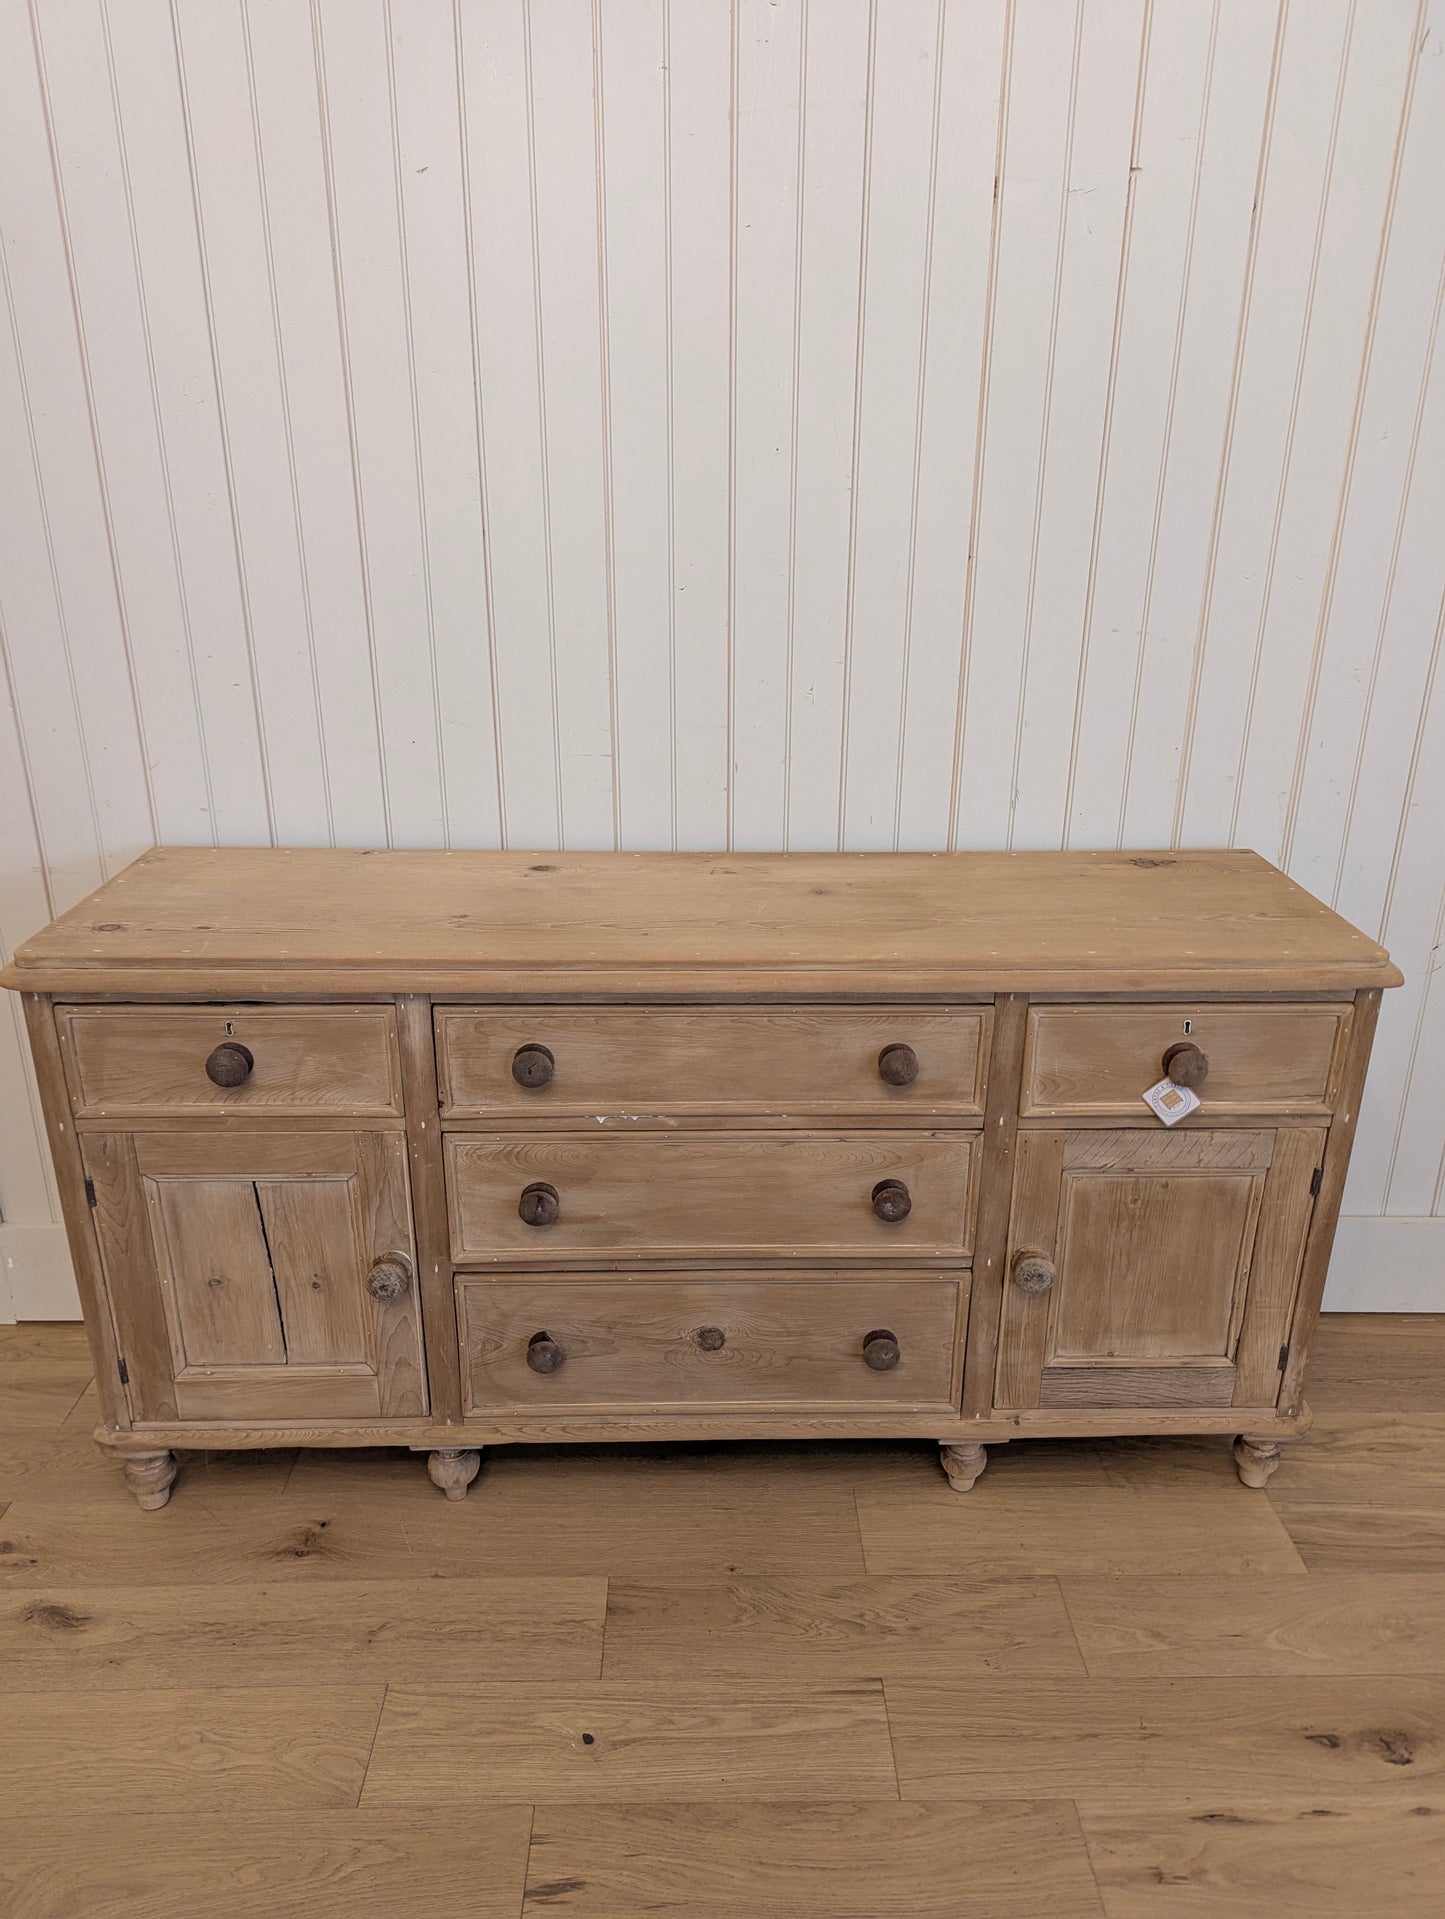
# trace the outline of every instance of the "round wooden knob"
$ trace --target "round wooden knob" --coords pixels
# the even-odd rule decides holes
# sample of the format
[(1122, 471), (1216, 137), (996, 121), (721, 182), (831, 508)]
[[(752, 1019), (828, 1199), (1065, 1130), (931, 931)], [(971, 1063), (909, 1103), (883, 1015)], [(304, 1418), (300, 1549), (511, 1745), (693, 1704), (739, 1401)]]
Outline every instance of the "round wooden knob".
[(206, 1076), (218, 1087), (233, 1088), (242, 1085), (251, 1074), (254, 1064), (254, 1058), (249, 1048), (237, 1041), (224, 1041), (211, 1052), (205, 1063)]
[(877, 1217), (887, 1223), (898, 1223), (910, 1215), (912, 1204), (909, 1189), (903, 1181), (891, 1178), (880, 1181), (873, 1189), (871, 1197), (873, 1209)]
[(530, 1338), (527, 1349), (526, 1361), (530, 1369), (541, 1375), (552, 1375), (564, 1364), (566, 1356), (561, 1346), (545, 1331), (539, 1331)]
[(393, 1304), (406, 1296), (411, 1289), (413, 1278), (411, 1262), (404, 1253), (392, 1253), (382, 1256), (374, 1262), (367, 1276), (366, 1287), (371, 1297), (380, 1304)]
[(915, 1050), (907, 1043), (895, 1043), (887, 1046), (879, 1053), (877, 1065), (880, 1078), (887, 1084), (901, 1087), (911, 1085), (916, 1080), (919, 1070), (919, 1062)]
[(555, 1070), (555, 1058), (550, 1049), (540, 1043), (532, 1042), (518, 1049), (511, 1063), (511, 1075), (519, 1085), (530, 1090), (542, 1088), (552, 1081)]
[(533, 1182), (524, 1188), (519, 1198), (518, 1213), (522, 1220), (530, 1226), (543, 1227), (554, 1223), (560, 1215), (560, 1201), (557, 1189), (548, 1182)]
[(871, 1369), (878, 1372), (890, 1371), (898, 1365), (901, 1357), (901, 1349), (895, 1333), (887, 1329), (876, 1329), (866, 1334), (863, 1343), (862, 1354), (865, 1364)]
[(701, 1350), (712, 1353), (720, 1350), (726, 1345), (726, 1333), (721, 1327), (705, 1326), (698, 1329), (695, 1336), (697, 1344)]
[(1012, 1265), (1012, 1278), (1016, 1286), (1027, 1294), (1041, 1294), (1048, 1291), (1054, 1284), (1057, 1276), (1056, 1266), (1048, 1256), (1038, 1251), (1020, 1250), (1014, 1257)]
[(1193, 1042), (1183, 1041), (1168, 1048), (1162, 1057), (1163, 1074), (1177, 1084), (1193, 1091), (1203, 1085), (1209, 1074), (1209, 1061), (1203, 1051)]

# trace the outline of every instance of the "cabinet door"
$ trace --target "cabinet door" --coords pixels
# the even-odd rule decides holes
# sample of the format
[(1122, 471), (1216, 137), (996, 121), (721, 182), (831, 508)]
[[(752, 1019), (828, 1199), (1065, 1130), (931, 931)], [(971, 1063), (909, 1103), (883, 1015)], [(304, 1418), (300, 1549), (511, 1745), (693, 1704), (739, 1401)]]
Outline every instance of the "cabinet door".
[(1019, 1138), (995, 1394), (998, 1407), (1264, 1407), (1274, 1405), (1313, 1200), (1312, 1181), (1326, 1138), (1321, 1129), (1227, 1129), (1164, 1133), (1134, 1129), (1023, 1131)]
[(413, 1268), (404, 1141), (395, 1131), (330, 1133), (90, 1133), (82, 1140), (85, 1166), (95, 1197), (96, 1226), (136, 1420), (183, 1419), (247, 1421), (416, 1417), (427, 1409), (418, 1300)]

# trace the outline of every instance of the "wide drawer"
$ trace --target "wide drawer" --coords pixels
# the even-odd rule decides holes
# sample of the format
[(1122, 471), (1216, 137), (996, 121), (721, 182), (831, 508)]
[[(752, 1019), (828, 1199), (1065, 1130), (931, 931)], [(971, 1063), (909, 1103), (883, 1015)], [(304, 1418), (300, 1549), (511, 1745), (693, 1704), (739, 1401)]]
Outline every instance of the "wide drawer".
[(704, 1279), (669, 1273), (628, 1280), (594, 1276), (538, 1280), (459, 1278), (457, 1286), (466, 1414), (518, 1408), (545, 1410), (723, 1408), (948, 1410), (956, 1405), (967, 1275), (905, 1279), (823, 1273), (803, 1279), (762, 1274)]
[[(810, 1257), (961, 1257), (971, 1250), (975, 1151), (967, 1135), (895, 1132), (818, 1134), (696, 1132), (599, 1136), (523, 1133), (446, 1137), (446, 1165), (453, 1257), (459, 1264), (530, 1259), (546, 1262), (625, 1258), (676, 1258), (787, 1254)], [(883, 1189), (900, 1182), (906, 1194)]]
[(1208, 1062), (1207, 1077), (1196, 1088), (1204, 1106), (1196, 1121), (1221, 1112), (1267, 1113), (1325, 1111), (1332, 1107), (1343, 1039), (1352, 1011), (1348, 1002), (1285, 1005), (1133, 1004), (1034, 1007), (1028, 1017), (1021, 1109), (1025, 1116), (1108, 1115), (1149, 1116), (1141, 1095), (1164, 1075), (1166, 1052), (1181, 1043), (1197, 1047)]
[(57, 1009), (59, 1038), (76, 1115), (111, 1118), (154, 1113), (195, 1114), (207, 1112), (358, 1117), (399, 1114), (402, 1104), (394, 1010), (390, 1007), (295, 1007), (216, 1006), (144, 1007), (78, 1006)]
[(887, 1007), (563, 1007), (479, 1008), (452, 1006), (436, 1009), (435, 1026), (442, 1112), (446, 1115), (571, 1117), (607, 1114), (640, 1125), (665, 1116), (896, 1114), (917, 1121), (982, 1114), (990, 1009)]

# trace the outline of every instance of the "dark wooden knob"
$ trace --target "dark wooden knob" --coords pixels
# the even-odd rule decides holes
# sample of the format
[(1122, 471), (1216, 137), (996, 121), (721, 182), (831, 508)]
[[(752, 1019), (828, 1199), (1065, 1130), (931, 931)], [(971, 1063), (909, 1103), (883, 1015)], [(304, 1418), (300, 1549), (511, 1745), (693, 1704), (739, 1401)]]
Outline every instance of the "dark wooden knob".
[(880, 1078), (887, 1084), (900, 1087), (911, 1085), (918, 1077), (919, 1065), (917, 1054), (911, 1046), (905, 1043), (895, 1043), (887, 1046), (879, 1053), (877, 1065)]
[(1168, 1048), (1163, 1056), (1162, 1065), (1164, 1075), (1178, 1085), (1194, 1090), (1203, 1085), (1209, 1074), (1209, 1059), (1197, 1045), (1189, 1041), (1182, 1041)]
[(254, 1058), (249, 1048), (237, 1041), (224, 1041), (211, 1052), (205, 1063), (206, 1076), (218, 1087), (234, 1088), (244, 1083), (253, 1070)]
[(901, 1357), (901, 1350), (896, 1335), (888, 1329), (876, 1329), (866, 1334), (863, 1343), (862, 1354), (865, 1364), (871, 1369), (878, 1372), (890, 1371), (898, 1365)]
[(366, 1280), (367, 1291), (374, 1300), (382, 1304), (393, 1304), (408, 1295), (413, 1282), (413, 1272), (410, 1260), (402, 1253), (391, 1253), (380, 1257), (373, 1263)]
[(530, 1338), (525, 1359), (530, 1369), (541, 1375), (550, 1375), (559, 1370), (564, 1363), (566, 1356), (562, 1347), (545, 1331), (539, 1331)]
[(554, 1223), (560, 1215), (560, 1201), (557, 1189), (548, 1182), (533, 1182), (524, 1188), (519, 1198), (518, 1213), (522, 1220), (530, 1226), (543, 1227)]
[(532, 1042), (518, 1049), (511, 1063), (512, 1078), (522, 1087), (533, 1090), (546, 1086), (552, 1080), (555, 1070), (555, 1058), (550, 1049), (540, 1043)]
[(898, 1223), (910, 1215), (912, 1204), (909, 1189), (903, 1181), (891, 1178), (877, 1182), (872, 1192), (872, 1206), (877, 1217), (888, 1223)]
[(1057, 1275), (1055, 1263), (1046, 1255), (1035, 1250), (1021, 1250), (1015, 1254), (1012, 1264), (1013, 1283), (1026, 1294), (1043, 1294), (1054, 1285)]
[(705, 1352), (715, 1352), (720, 1350), (726, 1345), (726, 1334), (722, 1328), (711, 1326), (705, 1326), (698, 1329), (695, 1336), (697, 1345)]

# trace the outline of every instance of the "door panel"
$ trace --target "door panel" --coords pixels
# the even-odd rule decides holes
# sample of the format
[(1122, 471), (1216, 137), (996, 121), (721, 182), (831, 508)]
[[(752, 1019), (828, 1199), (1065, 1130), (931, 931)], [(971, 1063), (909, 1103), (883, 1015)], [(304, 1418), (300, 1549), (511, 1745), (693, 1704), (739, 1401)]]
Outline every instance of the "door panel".
[(414, 1277), (395, 1298), (375, 1298), (367, 1283), (372, 1265), (389, 1254), (412, 1255), (404, 1141), (397, 1132), (319, 1134), (89, 1134), (82, 1145), (96, 1197), (96, 1225), (127, 1367), (133, 1416), (140, 1422), (180, 1418), (246, 1420), (420, 1416), (427, 1410), (419, 1310)]
[[(1309, 1186), (1323, 1139), (1316, 1129), (1164, 1133), (1129, 1131), (1028, 1131), (1020, 1134), (996, 1376), (996, 1403), (1001, 1409), (1056, 1405), (1111, 1407), (1270, 1406), (1279, 1396), (1280, 1367), (1313, 1200)], [(1054, 1272), (1046, 1291), (1028, 1291), (1018, 1284), (1017, 1263), (1025, 1253), (1039, 1256)]]

